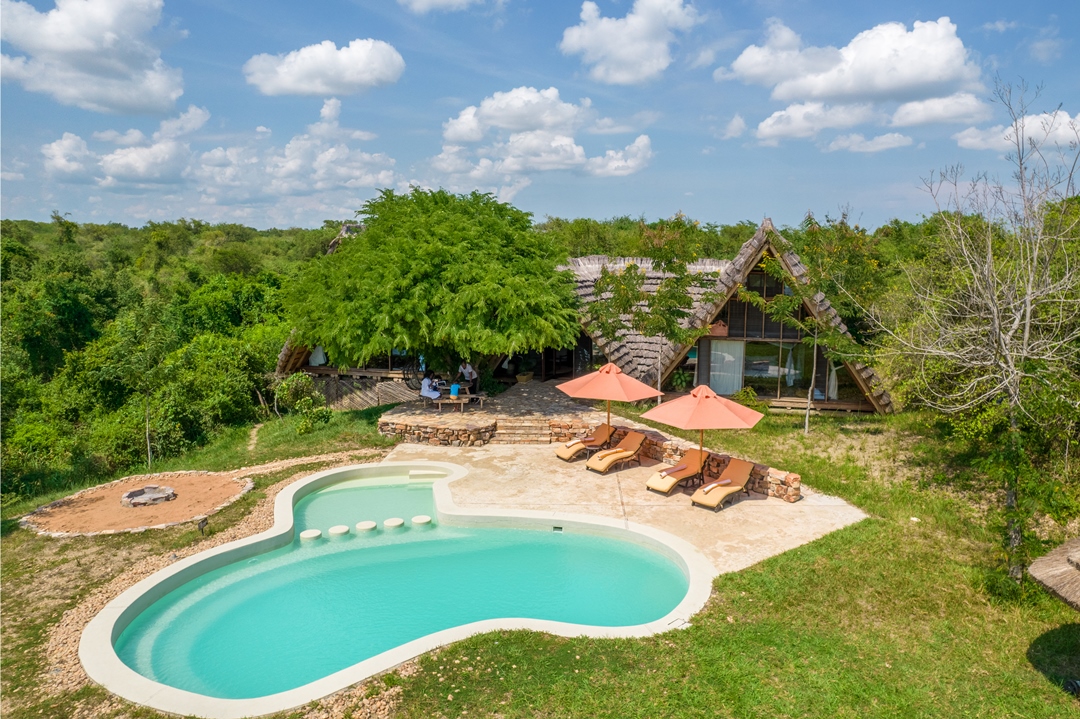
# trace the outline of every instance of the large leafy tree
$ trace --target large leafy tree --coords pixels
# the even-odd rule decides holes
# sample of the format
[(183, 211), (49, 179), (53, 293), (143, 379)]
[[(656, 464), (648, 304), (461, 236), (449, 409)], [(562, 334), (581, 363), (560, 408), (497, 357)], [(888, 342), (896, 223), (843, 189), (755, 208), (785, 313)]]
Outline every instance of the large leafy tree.
[(573, 345), (580, 330), (570, 274), (556, 271), (560, 255), (544, 238), (531, 231), (531, 216), (486, 194), (456, 195), (445, 191), (414, 188), (408, 195), (386, 190), (358, 211), (366, 229), (342, 244), (336, 252), (308, 264), (286, 292), (286, 308), (302, 343), (323, 346), (333, 364), (358, 365), (397, 350), (450, 361), (450, 356), (497, 355)]

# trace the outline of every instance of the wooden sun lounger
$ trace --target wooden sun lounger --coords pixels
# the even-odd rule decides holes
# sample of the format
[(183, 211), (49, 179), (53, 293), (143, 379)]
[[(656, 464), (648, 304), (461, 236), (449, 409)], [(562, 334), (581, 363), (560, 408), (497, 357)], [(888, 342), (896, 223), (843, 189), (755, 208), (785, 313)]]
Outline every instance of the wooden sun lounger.
[(702, 469), (710, 454), (697, 449), (691, 449), (686, 452), (676, 466), (664, 469), (654, 473), (646, 483), (647, 489), (663, 494), (668, 495), (681, 483), (702, 475)]
[(635, 461), (639, 461), (638, 456), (646, 437), (640, 432), (629, 431), (616, 447), (598, 452), (589, 459), (586, 468), (603, 474), (617, 464)]
[(565, 461), (571, 461), (584, 451), (592, 452), (602, 448), (609, 442), (615, 428), (605, 423), (599, 425), (589, 436), (559, 445), (556, 450), (556, 455)]
[(732, 458), (717, 480), (707, 483), (697, 490), (691, 497), (692, 504), (712, 509), (716, 511), (727, 501), (732, 500), (739, 491), (746, 492), (745, 486), (749, 479), (754, 463)]

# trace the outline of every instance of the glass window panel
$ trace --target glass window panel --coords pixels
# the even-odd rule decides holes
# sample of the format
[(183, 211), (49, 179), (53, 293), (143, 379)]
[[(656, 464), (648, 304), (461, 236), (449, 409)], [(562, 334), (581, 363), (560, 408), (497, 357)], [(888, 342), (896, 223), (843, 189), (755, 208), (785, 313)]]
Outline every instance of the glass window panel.
[(710, 345), (709, 378), (709, 386), (715, 393), (723, 395), (732, 395), (739, 391), (742, 387), (743, 352), (745, 343), (737, 341), (723, 340), (711, 340)]
[(746, 327), (745, 320), (745, 305), (741, 301), (732, 299), (726, 305), (729, 310), (729, 316), (727, 321), (729, 326), (729, 337), (745, 337), (745, 331)]
[(809, 348), (802, 344), (793, 344), (785, 343), (782, 348), (780, 365), (780, 397), (791, 397), (806, 398), (810, 383), (811, 369), (811, 353)]
[(782, 293), (782, 285), (781, 281), (771, 276), (766, 275), (765, 282), (765, 297), (772, 297)]
[(856, 402), (864, 400), (863, 392), (842, 362), (825, 360), (829, 363), (827, 394), (829, 400), (848, 402)]
[(763, 272), (755, 271), (749, 274), (747, 278), (746, 285), (748, 290), (760, 294), (764, 294), (765, 276)]
[(764, 317), (763, 312), (752, 305), (746, 305), (746, 323), (744, 337), (762, 337)]
[(743, 384), (754, 388), (758, 395), (769, 397), (776, 397), (781, 368), (780, 363), (780, 343), (772, 342), (746, 342), (745, 349), (743, 379)]
[(782, 323), (778, 320), (773, 319), (767, 315), (764, 316), (764, 337), (778, 339), (781, 337), (782, 327)]

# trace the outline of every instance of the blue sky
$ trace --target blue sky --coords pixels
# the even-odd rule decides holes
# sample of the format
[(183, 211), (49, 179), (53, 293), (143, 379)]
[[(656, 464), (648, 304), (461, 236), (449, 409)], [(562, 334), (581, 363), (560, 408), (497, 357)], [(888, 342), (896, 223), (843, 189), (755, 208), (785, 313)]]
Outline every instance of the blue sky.
[(1072, 2), (859, 2), (659, 0), (576, 2), (513, 0), (311, 0), (307, 2), (208, 0), (65, 0), (32, 3), (2, 0), (2, 216), (45, 220), (54, 208), (81, 222), (143, 222), (188, 217), (265, 226), (316, 226), (326, 219), (346, 219), (380, 188), (436, 187), (493, 192), (538, 217), (668, 217), (679, 211), (705, 222), (728, 223), (769, 216), (782, 225), (798, 223), (806, 211), (835, 215), (847, 206), (855, 220), (874, 227), (894, 217), (913, 220), (934, 209), (921, 178), (954, 163), (1007, 178), (1007, 114), (993, 99), (995, 78), (1044, 86), (1029, 109), (1029, 132), (1060, 106), (1050, 140), (1067, 143), (1080, 108), (1080, 74), (1076, 70), (1080, 6)]

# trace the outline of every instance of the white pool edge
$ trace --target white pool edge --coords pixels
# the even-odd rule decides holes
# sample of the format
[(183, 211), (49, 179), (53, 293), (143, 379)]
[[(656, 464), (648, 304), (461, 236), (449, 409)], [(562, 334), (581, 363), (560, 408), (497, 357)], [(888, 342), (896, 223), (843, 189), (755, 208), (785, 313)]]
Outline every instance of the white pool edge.
[[(86, 673), (95, 682), (126, 700), (168, 713), (212, 719), (244, 719), (293, 709), (337, 692), (437, 648), (480, 633), (501, 630), (529, 629), (567, 637), (582, 636), (605, 638), (646, 636), (688, 626), (690, 618), (706, 605), (717, 569), (698, 549), (686, 541), (660, 529), (627, 521), (590, 515), (524, 510), (471, 508), (466, 511), (454, 503), (448, 484), (467, 475), (467, 469), (452, 463), (432, 461), (407, 461), (339, 467), (314, 474), (285, 487), (275, 498), (274, 525), (264, 532), (204, 551), (180, 560), (135, 584), (108, 603), (85, 627), (79, 643), (79, 658)], [(346, 479), (376, 478), (388, 468), (423, 471), (442, 470), (447, 475), (432, 482), (437, 521), (449, 525), (508, 528), (562, 527), (564, 531), (611, 537), (657, 550), (676, 563), (688, 578), (688, 590), (682, 601), (664, 617), (649, 623), (623, 627), (606, 627), (521, 618), (505, 618), (480, 621), (429, 634), (295, 689), (252, 699), (226, 699), (210, 697), (161, 684), (134, 671), (120, 660), (114, 649), (115, 640), (138, 614), (175, 588), (196, 577), (220, 567), (290, 543), (294, 534), (294, 507), (305, 495)], [(431, 483), (432, 477), (418, 477), (411, 481)]]

